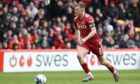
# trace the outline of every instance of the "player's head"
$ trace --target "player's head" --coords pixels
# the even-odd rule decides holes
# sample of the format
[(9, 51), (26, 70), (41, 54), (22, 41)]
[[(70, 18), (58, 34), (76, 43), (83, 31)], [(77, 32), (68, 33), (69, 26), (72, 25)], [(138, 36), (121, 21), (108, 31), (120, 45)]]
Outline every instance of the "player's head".
[(85, 11), (85, 4), (83, 2), (79, 2), (79, 3), (75, 5), (75, 12), (76, 16), (81, 16)]

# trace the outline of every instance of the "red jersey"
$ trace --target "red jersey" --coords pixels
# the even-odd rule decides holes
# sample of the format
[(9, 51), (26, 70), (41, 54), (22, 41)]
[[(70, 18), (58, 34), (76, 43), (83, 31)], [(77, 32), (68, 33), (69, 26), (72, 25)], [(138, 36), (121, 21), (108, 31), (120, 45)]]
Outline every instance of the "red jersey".
[[(86, 37), (91, 31), (91, 26), (90, 28), (91, 24), (93, 26), (94, 25), (95, 26), (94, 20), (92, 16), (88, 14), (85, 14), (83, 18), (75, 17), (74, 20), (74, 24), (76, 29), (80, 30), (80, 33), (82, 34), (80, 34), (82, 38)], [(100, 40), (98, 34), (96, 33), (95, 35), (86, 41), (86, 43), (95, 43), (100, 42)]]

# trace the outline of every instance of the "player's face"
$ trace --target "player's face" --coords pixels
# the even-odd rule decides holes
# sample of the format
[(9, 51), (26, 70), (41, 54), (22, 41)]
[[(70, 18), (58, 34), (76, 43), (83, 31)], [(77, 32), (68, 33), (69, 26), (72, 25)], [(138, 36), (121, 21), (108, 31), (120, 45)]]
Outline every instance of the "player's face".
[(82, 12), (83, 12), (82, 8), (79, 7), (81, 6), (76, 6), (75, 9), (75, 15), (77, 16), (81, 16)]

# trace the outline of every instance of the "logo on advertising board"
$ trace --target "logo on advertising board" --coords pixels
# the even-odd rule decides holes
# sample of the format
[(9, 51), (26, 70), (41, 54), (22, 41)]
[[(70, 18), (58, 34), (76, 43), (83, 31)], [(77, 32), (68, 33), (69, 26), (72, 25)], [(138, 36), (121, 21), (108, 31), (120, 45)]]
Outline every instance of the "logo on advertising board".
[(19, 64), (22, 68), (24, 66), (25, 60), (23, 56), (22, 55), (19, 61)]
[(106, 59), (113, 64), (118, 66), (118, 65), (122, 66), (120, 65), (129, 66), (137, 65), (138, 60), (137, 62), (138, 58), (137, 60), (138, 55), (135, 53), (110, 53), (106, 54)]
[(93, 65), (95, 64), (96, 60), (93, 54), (90, 59), (90, 64)]
[[(68, 52), (70, 53), (64, 52), (56, 52), (56, 51), (54, 52), (19, 52), (6, 52), (4, 55), (4, 72), (15, 72), (38, 71), (56, 71), (73, 70), (82, 70), (82, 67), (81, 67), (76, 55), (77, 55), (77, 52)], [(121, 54), (120, 51), (108, 51), (106, 52), (105, 52), (104, 56), (108, 62), (109, 61), (112, 64), (119, 69), (136, 69), (140, 68), (139, 64), (140, 58), (140, 53), (135, 51), (131, 51), (127, 52), (121, 51)], [(99, 70), (103, 69), (103, 70), (107, 69), (106, 67), (102, 66), (100, 62), (98, 61), (98, 57), (92, 53), (88, 55), (87, 58), (89, 66), (89, 68), (95, 70)]]
[(32, 66), (33, 62), (31, 55), (27, 60), (27, 64), (30, 68)]
[[(9, 63), (10, 67), (15, 68), (20, 67), (18, 68), (22, 68), (37, 67), (35, 68), (44, 67), (67, 67), (68, 65), (68, 55), (66, 54), (43, 54), (37, 53), (39, 54), (31, 54), (33, 55), (25, 54), (14, 54), (9, 57)], [(33, 62), (34, 60), (34, 64)]]
[(18, 65), (21, 67), (24, 67), (26, 65), (29, 67), (31, 67), (33, 63), (32, 61), (32, 57), (30, 56), (27, 58), (26, 59), (24, 55), (22, 55), (19, 59), (17, 56), (13, 55), (12, 57), (11, 55), (9, 62), (10, 66), (14, 68), (15, 67)]
[(38, 52), (25, 52), (27, 53), (19, 52), (7, 52), (6, 54), (5, 52), (4, 58), (5, 56), (4, 60), (5, 64), (4, 62), (4, 71), (7, 72), (16, 72), (37, 71), (52, 71), (59, 70), (57, 71), (68, 70), (73, 70), (82, 69), (79, 63), (76, 54), (77, 56), (76, 52), (68, 52), (70, 53), (64, 52), (40, 52), (42, 53)]
[(17, 58), (13, 55), (10, 59), (9, 63), (11, 67), (15, 67), (17, 63)]
[(36, 60), (34, 61), (36, 61), (35, 65), (36, 67), (47, 66), (52, 67), (50, 66), (61, 67), (63, 66), (64, 67), (68, 66), (68, 58), (67, 60), (68, 56), (67, 54), (47, 54), (43, 55), (39, 54), (36, 56)]
[(100, 61), (97, 59), (97, 55), (96, 57), (93, 53), (90, 57), (89, 55), (89, 64), (92, 66), (98, 65), (99, 67), (101, 65)]

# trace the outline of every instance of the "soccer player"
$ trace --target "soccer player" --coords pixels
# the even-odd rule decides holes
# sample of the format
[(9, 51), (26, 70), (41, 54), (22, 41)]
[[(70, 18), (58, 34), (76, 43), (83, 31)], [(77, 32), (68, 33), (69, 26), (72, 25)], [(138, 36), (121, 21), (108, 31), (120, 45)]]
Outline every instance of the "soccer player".
[(107, 67), (112, 73), (114, 77), (114, 80), (117, 82), (119, 80), (119, 76), (118, 72), (116, 68), (114, 68), (114, 66), (105, 59), (103, 55), (102, 45), (100, 41), (100, 39), (96, 31), (96, 29), (93, 17), (90, 15), (86, 13), (85, 12), (85, 4), (81, 2), (76, 5), (75, 6), (75, 11), (76, 17), (74, 19), (74, 24), (76, 31), (76, 35), (78, 44), (77, 51), (78, 51), (77, 56), (80, 63), (83, 69), (87, 75), (88, 76), (83, 79), (83, 82), (88, 82), (86, 81), (93, 80), (94, 78), (94, 77), (90, 71), (88, 67), (87, 63), (84, 58), (85, 58), (85, 57), (90, 51), (95, 54), (96, 54), (97, 57), (101, 64)]

